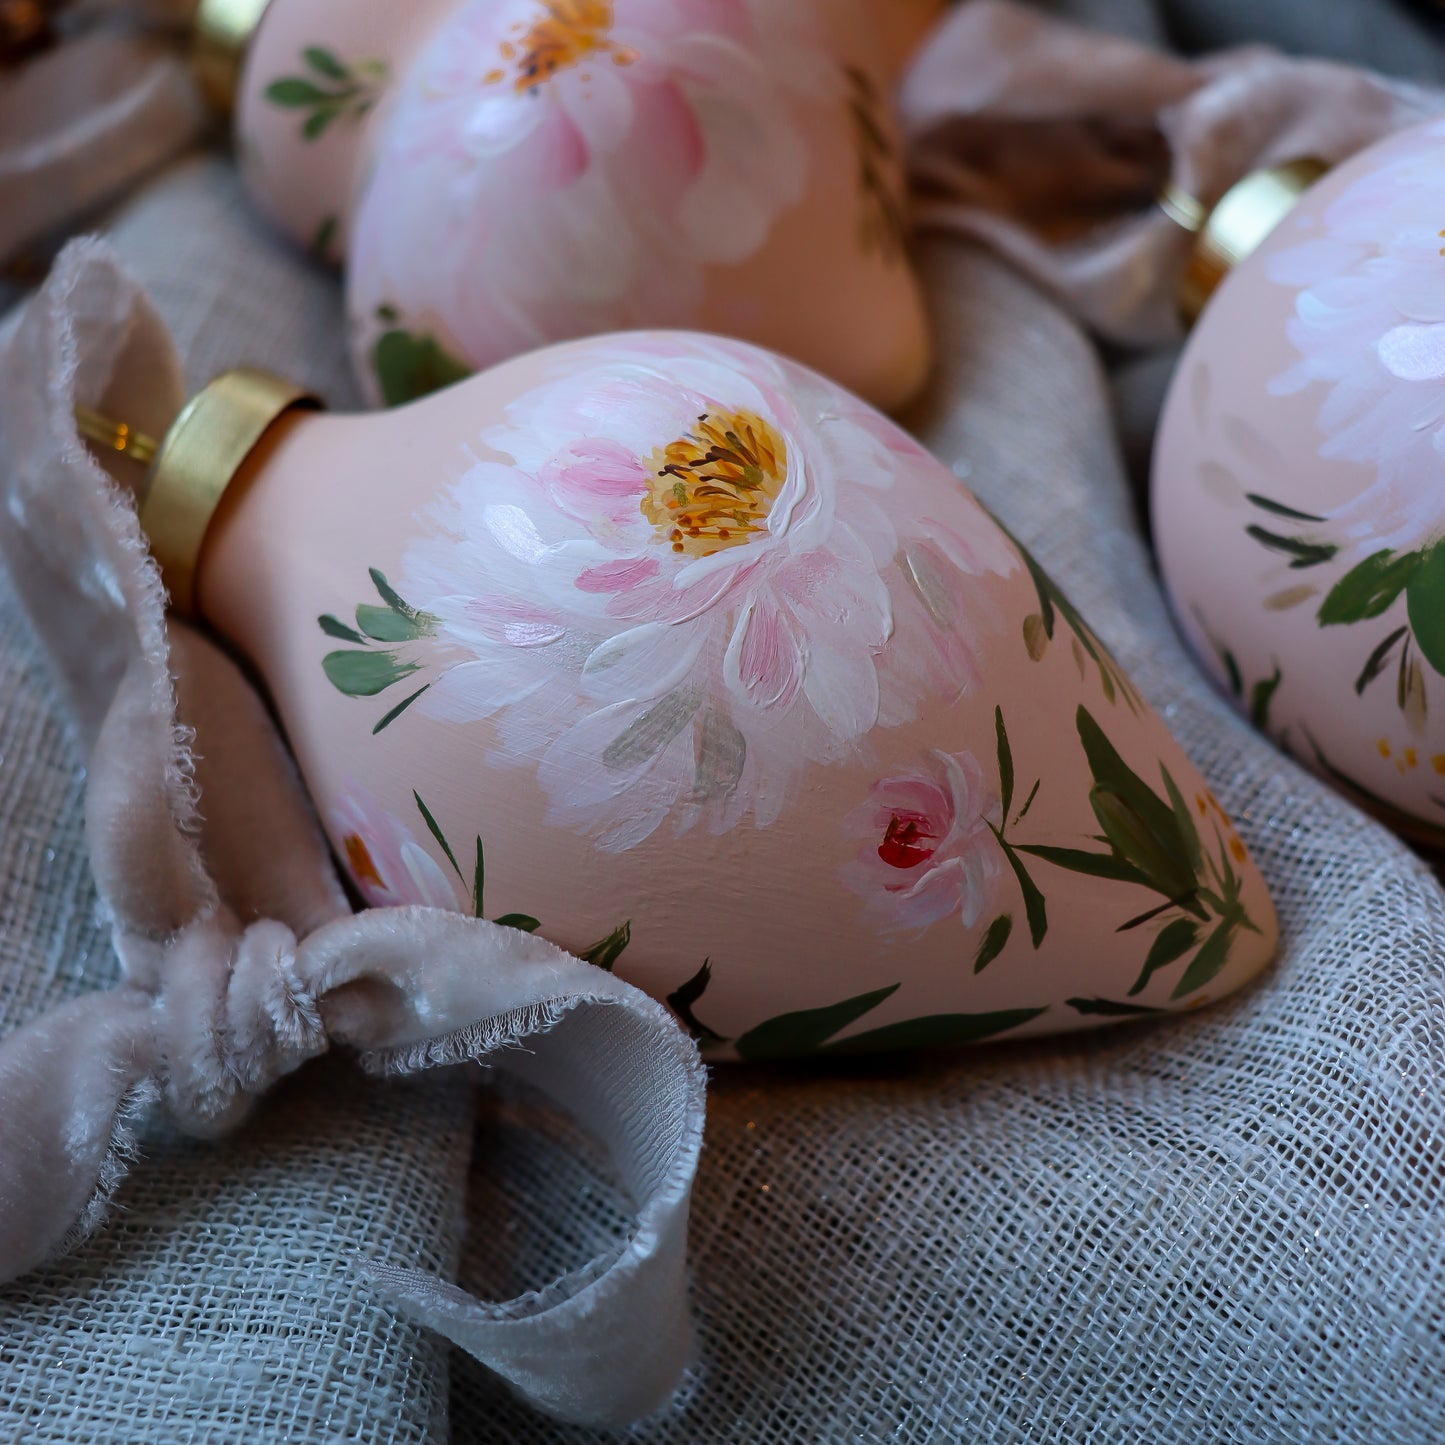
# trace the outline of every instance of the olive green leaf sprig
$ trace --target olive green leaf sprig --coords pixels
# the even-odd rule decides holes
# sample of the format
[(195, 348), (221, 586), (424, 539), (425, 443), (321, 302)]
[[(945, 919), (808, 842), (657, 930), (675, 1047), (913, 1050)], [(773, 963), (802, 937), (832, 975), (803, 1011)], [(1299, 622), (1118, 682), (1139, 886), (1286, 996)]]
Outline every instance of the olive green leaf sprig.
[[(368, 572), (382, 603), (361, 603), (355, 608), (355, 627), (328, 613), (316, 619), (325, 636), (353, 645), (324, 655), (321, 665), (329, 681), (343, 694), (353, 697), (373, 697), (420, 670), (421, 664), (405, 655), (403, 646), (429, 636), (435, 630), (436, 618), (409, 605), (391, 586), (380, 569), (372, 567)], [(380, 733), (426, 692), (430, 684), (426, 682), (390, 709), (373, 727), (373, 733)]]
[(264, 91), (265, 98), (275, 105), (305, 112), (300, 132), (303, 139), (310, 141), (320, 138), (335, 121), (345, 118), (353, 122), (360, 120), (375, 106), (389, 77), (385, 62), (373, 59), (361, 60), (349, 66), (324, 46), (312, 45), (302, 49), (303, 74), (279, 77), (268, 84)]
[[(1423, 728), (1427, 713), (1424, 665), (1445, 676), (1445, 541), (1403, 552), (1380, 547), (1334, 579), (1317, 607), (1316, 620), (1319, 628), (1367, 624), (1394, 611), (1394, 617), (1383, 623), (1354, 683), (1359, 696), (1393, 666), (1396, 676), (1396, 701), (1400, 710), (1415, 728)], [(1340, 551), (1337, 544), (1321, 537), (1317, 531), (1328, 520), (1252, 493), (1246, 499), (1269, 518), (1269, 524), (1252, 523), (1244, 530), (1260, 545), (1287, 558), (1292, 571), (1312, 571), (1332, 563)], [(1317, 587), (1291, 588), (1277, 606), (1294, 605), (1318, 595)], [(1403, 599), (1403, 616), (1396, 606)]]

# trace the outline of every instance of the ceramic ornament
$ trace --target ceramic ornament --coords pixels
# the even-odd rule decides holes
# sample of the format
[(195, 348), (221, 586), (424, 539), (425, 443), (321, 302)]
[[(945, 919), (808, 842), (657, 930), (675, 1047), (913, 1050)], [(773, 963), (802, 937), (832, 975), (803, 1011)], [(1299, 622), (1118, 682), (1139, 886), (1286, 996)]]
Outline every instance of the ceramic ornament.
[(372, 401), (396, 404), (548, 342), (629, 327), (701, 327), (768, 344), (820, 368), (886, 409), (901, 405), (921, 386), (929, 360), (925, 318), (907, 247), (904, 185), (889, 94), (894, 71), (938, 6), (914, 0), (895, 11), (856, 0), (383, 0), (249, 1), (259, 15), (240, 76), (236, 113), (239, 152), (250, 192), (280, 226), (322, 256), (344, 260), (356, 366)]
[(1210, 299), (1183, 355), (1164, 411), (1154, 460), (1154, 524), (1161, 567), (1181, 626), (1204, 665), (1245, 711), (1291, 753), (1408, 834), (1445, 842), (1445, 233), (1437, 199), (1445, 179), (1445, 126), (1431, 122), (1376, 145), (1316, 182)]
[(1236, 829), (1161, 722), (1050, 580), (943, 466), (880, 414), (820, 375), (747, 344), (687, 333), (638, 333), (563, 344), (512, 361), (400, 410), (345, 417), (295, 409), (296, 390), (254, 373), (230, 373), (205, 389), (173, 428), (151, 473), (141, 517), (177, 606), (196, 611), (264, 677), (332, 845), (364, 902), (458, 909), (545, 936), (667, 1001), (714, 1056), (751, 1059), (925, 1046), (1074, 1029), (1202, 1003), (1241, 985), (1271, 959), (1277, 930), (1267, 890)]

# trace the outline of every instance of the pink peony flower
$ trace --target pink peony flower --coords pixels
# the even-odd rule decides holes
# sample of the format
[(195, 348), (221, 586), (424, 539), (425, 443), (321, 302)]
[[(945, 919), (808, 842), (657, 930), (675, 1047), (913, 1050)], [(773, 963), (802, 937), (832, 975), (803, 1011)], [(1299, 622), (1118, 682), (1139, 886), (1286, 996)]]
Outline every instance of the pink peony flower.
[(368, 905), (375, 907), (414, 904), (456, 910), (459, 902), (448, 877), (401, 820), (385, 810), (367, 790), (352, 783), (328, 816), (328, 831), (352, 879)]
[(1439, 483), (1445, 456), (1445, 291), (1442, 287), (1442, 209), (1439, 198), (1445, 179), (1445, 125), (1434, 125), (1415, 139), (1405, 153), (1352, 183), (1323, 213), (1323, 234), (1274, 255), (1267, 266), (1270, 279), (1299, 291), (1288, 333), (1300, 359), (1271, 385), (1274, 392), (1288, 395), (1320, 382), (1328, 389), (1317, 418), (1325, 439), (1319, 454), (1363, 463), (1374, 473), (1374, 482), (1329, 515), (1329, 538), (1341, 547), (1341, 560), (1353, 563), (1384, 547), (1397, 552), (1419, 549), (1445, 536), (1445, 505)]
[(981, 766), (971, 754), (934, 751), (927, 755), (923, 769), (912, 775), (884, 779), (874, 784), (867, 800), (844, 819), (845, 834), (864, 839), (858, 855), (840, 870), (844, 883), (864, 900), (870, 912), (891, 928), (920, 930), (951, 915), (969, 928), (984, 915), (1003, 871), (1002, 854), (987, 822), (999, 823), (1000, 802), (987, 786)]
[[(980, 600), (979, 574), (1010, 574), (1018, 559), (994, 522), (962, 495), (951, 475), (894, 426), (823, 378), (748, 345), (658, 332), (562, 355), (550, 379), (516, 401), (486, 443), (512, 461), (476, 463), (431, 514), (429, 532), (404, 555), (404, 595), (439, 621), (432, 639), (441, 675), (416, 706), (453, 722), (496, 717), (502, 763), (533, 767), (550, 801), (549, 820), (595, 836), (605, 848), (628, 849), (668, 818), (725, 832), (750, 811), (759, 827), (775, 820), (808, 766), (854, 756), (872, 730), (911, 721), (925, 697), (956, 698), (978, 682), (978, 635), (997, 621), (992, 605)], [(927, 514), (938, 502), (973, 513), (968, 541)]]
[(349, 270), (355, 310), (368, 317), (381, 305), (392, 306), (414, 329), (433, 332), (477, 369), (553, 340), (639, 325), (686, 325), (696, 320), (705, 265), (740, 263), (760, 248), (780, 214), (800, 201), (806, 189), (807, 150), (794, 110), (801, 98), (830, 94), (840, 78), (814, 33), (811, 6), (780, 0), (470, 0), (440, 31), (398, 99), (358, 211)]

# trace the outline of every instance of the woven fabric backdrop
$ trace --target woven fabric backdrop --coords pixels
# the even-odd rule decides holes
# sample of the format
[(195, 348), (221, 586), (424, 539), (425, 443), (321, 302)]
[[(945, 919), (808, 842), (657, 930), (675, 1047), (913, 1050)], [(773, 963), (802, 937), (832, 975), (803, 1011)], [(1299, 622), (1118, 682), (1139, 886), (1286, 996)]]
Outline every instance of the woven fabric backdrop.
[[(1255, 988), (1196, 1016), (1064, 1043), (996, 1048), (931, 1061), (716, 1073), (691, 1231), (699, 1353), (671, 1410), (626, 1437), (642, 1442), (1023, 1441), (1437, 1441), (1445, 1393), (1445, 895), (1420, 861), (1261, 742), (1209, 692), (1176, 644), (1136, 528), (1104, 375), (1092, 348), (1059, 311), (990, 257), (962, 245), (924, 244), (941, 361), (929, 400), (908, 420), (1052, 570), (1197, 759), (1268, 874), (1285, 929), (1281, 961)], [(76, 1255), (0, 1294), (0, 1437), (52, 1442), (345, 1441), (602, 1442), (533, 1415), (472, 1364), (378, 1309), (346, 1269), (350, 1253), (457, 1271), (467, 1289), (501, 1298), (577, 1265), (626, 1228), (625, 1203), (569, 1124), (517, 1089), (473, 1091), (477, 1070), (412, 1084), (366, 1084), (340, 1059), (302, 1070), (232, 1139), (210, 1146), (144, 1130), (145, 1165), (122, 1190), (123, 1213)], [(115, 225), (117, 241), (174, 330), (193, 384), (242, 359), (285, 369), (344, 406), (350, 402), (335, 284), (278, 248), (249, 216), (224, 162), (194, 159), (162, 176)], [(81, 777), (31, 640), (0, 590), (0, 1029), (112, 977), (114, 964), (95, 914), (80, 828)], [(1407, 47), (1403, 68), (1419, 78), (1422, 30), (1386, 0), (1274, 6), (1314, 49), (1360, 33)], [(1218, 19), (1211, 43), (1245, 32), (1244, 5), (1075, 0), (1055, 7), (1161, 37)]]

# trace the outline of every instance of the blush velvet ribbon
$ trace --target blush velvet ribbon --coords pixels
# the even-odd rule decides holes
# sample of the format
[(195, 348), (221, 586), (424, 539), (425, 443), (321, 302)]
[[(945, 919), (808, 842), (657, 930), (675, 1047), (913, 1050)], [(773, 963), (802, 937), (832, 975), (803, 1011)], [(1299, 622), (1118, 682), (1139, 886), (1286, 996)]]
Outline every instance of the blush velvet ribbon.
[(75, 24), (62, 43), (5, 72), (0, 84), (0, 265), (49, 234), (125, 192), (147, 173), (195, 142), (208, 125), (208, 114), (180, 47), (159, 23), (162, 17), (91, 5), (89, 14), (66, 17)]
[(355, 1051), (366, 1070), (401, 1073), (484, 1058), (539, 1085), (605, 1144), (638, 1214), (623, 1248), (519, 1300), (484, 1304), (440, 1277), (376, 1262), (361, 1265), (384, 1298), (480, 1358), (543, 1409), (569, 1420), (617, 1424), (646, 1413), (668, 1398), (690, 1349), (685, 1283), (686, 1220), (703, 1127), (704, 1074), (694, 1045), (662, 1007), (615, 977), (519, 931), (419, 906), (352, 913), (293, 765), (262, 703), (235, 665), (202, 634), (164, 615), (162, 589), (139, 528), (124, 458), (104, 471), (75, 433), (74, 405), (94, 406), (159, 436), (184, 399), (176, 353), (156, 312), (104, 242), (87, 238), (65, 248), (46, 283), (0, 339), (0, 553), (51, 661), (87, 763), (86, 829), (95, 880), (122, 967), (119, 987), (75, 999), (0, 1040), (0, 1282), (18, 1277), (98, 1226), (134, 1152), (133, 1116), (158, 1102), (183, 1129), (203, 1137), (233, 1128), (274, 1082), (332, 1046)]
[(970, 235), (996, 248), (1108, 340), (1135, 346), (1163, 344), (1183, 334), (1174, 299), (1193, 237), (1156, 204), (1167, 184), (1207, 206), (1255, 168), (1308, 155), (1335, 164), (1387, 134), (1445, 110), (1445, 96), (1349, 66), (1245, 46), (1191, 62), (1114, 35), (1070, 25), (1008, 0), (970, 0), (955, 7), (917, 56), (903, 82), (900, 101), (919, 226)]

